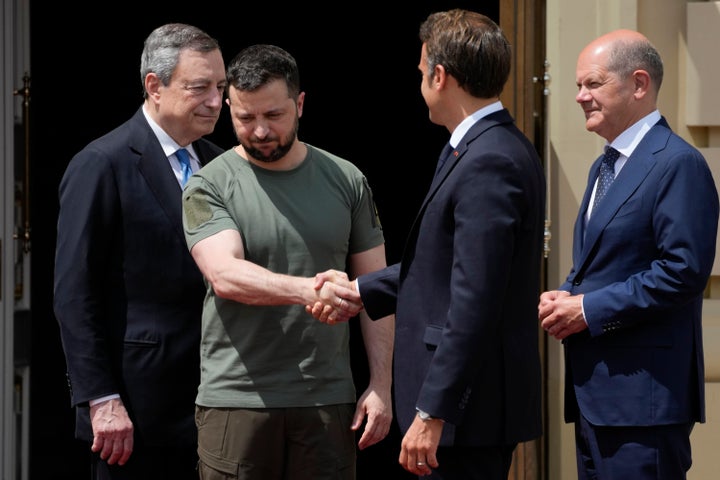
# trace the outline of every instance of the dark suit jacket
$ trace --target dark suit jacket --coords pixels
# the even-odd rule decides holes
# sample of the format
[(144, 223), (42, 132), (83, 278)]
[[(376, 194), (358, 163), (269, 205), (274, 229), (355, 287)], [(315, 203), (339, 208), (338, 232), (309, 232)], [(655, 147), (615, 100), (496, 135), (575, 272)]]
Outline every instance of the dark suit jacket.
[(710, 170), (699, 152), (672, 132), (663, 118), (649, 131), (629, 158), (586, 226), (584, 218), (593, 186), (598, 174), (600, 158), (590, 168), (588, 184), (575, 225), (572, 270), (560, 289), (584, 295), (584, 310), (590, 328), (566, 339), (565, 419), (569, 422), (578, 419), (578, 409), (592, 423), (598, 425), (653, 425), (705, 421), (704, 372), (701, 321), (702, 297), (714, 261), (718, 215), (718, 196)]
[[(88, 440), (93, 439), (87, 401), (115, 392), (119, 393), (135, 425), (135, 445), (190, 445), (195, 444), (194, 405), (199, 379), (199, 345), (202, 304), (205, 291), (202, 275), (190, 255), (184, 238), (181, 216), (181, 190), (161, 146), (139, 109), (132, 118), (111, 132), (89, 144), (72, 159), (60, 184), (60, 207), (56, 255), (54, 308), (65, 352), (72, 405), (77, 407), (76, 437)], [(202, 138), (193, 145), (203, 164), (222, 152), (220, 148)]]
[(541, 436), (541, 374), (538, 350), (537, 306), (540, 284), (545, 206), (545, 181), (542, 165), (532, 145), (516, 127), (506, 109), (483, 118), (469, 130), (433, 182), (412, 227), (400, 264), (360, 277), (359, 287), (366, 310), (372, 319), (396, 312), (394, 378), (396, 415), (403, 432), (409, 427), (418, 408), (446, 421), (440, 445), (486, 446), (507, 445)]

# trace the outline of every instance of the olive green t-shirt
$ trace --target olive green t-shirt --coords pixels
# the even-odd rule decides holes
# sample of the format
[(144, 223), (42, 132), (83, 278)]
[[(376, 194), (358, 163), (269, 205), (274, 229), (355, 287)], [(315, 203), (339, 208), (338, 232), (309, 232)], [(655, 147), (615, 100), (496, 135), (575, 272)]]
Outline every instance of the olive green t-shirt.
[[(308, 277), (329, 269), (345, 270), (348, 255), (370, 249), (384, 242), (382, 229), (377, 217), (371, 191), (362, 172), (352, 163), (307, 144), (308, 156), (297, 168), (289, 171), (273, 171), (254, 166), (231, 149), (216, 158), (191, 177), (183, 192), (183, 223), (189, 248), (199, 241), (227, 229), (237, 230), (243, 239), (245, 259), (277, 273)], [(201, 349), (201, 379), (197, 399), (199, 405), (214, 407), (257, 408), (312, 406), (354, 402), (356, 398), (350, 366), (348, 323), (327, 326), (306, 313), (303, 305), (255, 306), (216, 297), (209, 285), (203, 307)]]

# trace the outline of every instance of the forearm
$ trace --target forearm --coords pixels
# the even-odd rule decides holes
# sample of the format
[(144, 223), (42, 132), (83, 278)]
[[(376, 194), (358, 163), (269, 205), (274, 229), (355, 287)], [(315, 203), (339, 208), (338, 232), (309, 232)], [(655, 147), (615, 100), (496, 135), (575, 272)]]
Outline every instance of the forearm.
[(394, 315), (390, 315), (377, 320), (371, 320), (367, 313), (363, 311), (359, 314), (360, 325), (367, 356), (370, 378), (370, 384), (380, 389), (385, 389), (389, 392), (392, 382), (392, 369), (393, 349), (395, 329), (395, 319)]
[(319, 293), (313, 288), (314, 278), (296, 277), (284, 274), (275, 273), (253, 263), (242, 259), (235, 259), (223, 266), (206, 273), (207, 278), (217, 296), (234, 301), (251, 305), (283, 305), (296, 304), (305, 305), (315, 301)]

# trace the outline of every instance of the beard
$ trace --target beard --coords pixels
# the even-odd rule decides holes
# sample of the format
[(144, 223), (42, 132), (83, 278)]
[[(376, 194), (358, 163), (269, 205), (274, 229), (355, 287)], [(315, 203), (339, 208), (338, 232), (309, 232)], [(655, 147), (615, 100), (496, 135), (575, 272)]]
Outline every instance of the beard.
[[(293, 128), (289, 134), (283, 139), (268, 137), (262, 140), (255, 139), (251, 137), (250, 141), (254, 143), (245, 142), (238, 137), (238, 141), (248, 155), (259, 161), (267, 163), (275, 162), (281, 159), (288, 153), (296, 139), (299, 127), (299, 118), (296, 116)], [(266, 154), (260, 149), (253, 147), (253, 144), (260, 144), (269, 143), (278, 140), (277, 147)]]

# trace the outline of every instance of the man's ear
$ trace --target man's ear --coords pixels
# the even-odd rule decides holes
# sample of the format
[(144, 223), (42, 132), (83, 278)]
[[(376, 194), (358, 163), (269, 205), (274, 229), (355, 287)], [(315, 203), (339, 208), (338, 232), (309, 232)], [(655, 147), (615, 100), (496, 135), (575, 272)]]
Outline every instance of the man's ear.
[(159, 94), (159, 90), (161, 83), (156, 73), (148, 73), (145, 78), (144, 84), (146, 92), (150, 98), (157, 99), (157, 95)]
[(300, 92), (297, 99), (296, 103), (297, 111), (298, 118), (302, 117), (304, 102), (305, 92)]
[(633, 72), (632, 76), (634, 84), (635, 93), (634, 94), (638, 99), (644, 97), (649, 91), (651, 87), (651, 83), (650, 76), (645, 70), (637, 70)]
[(447, 80), (447, 73), (444, 66), (437, 64), (433, 70), (433, 87), (439, 89), (443, 88)]

